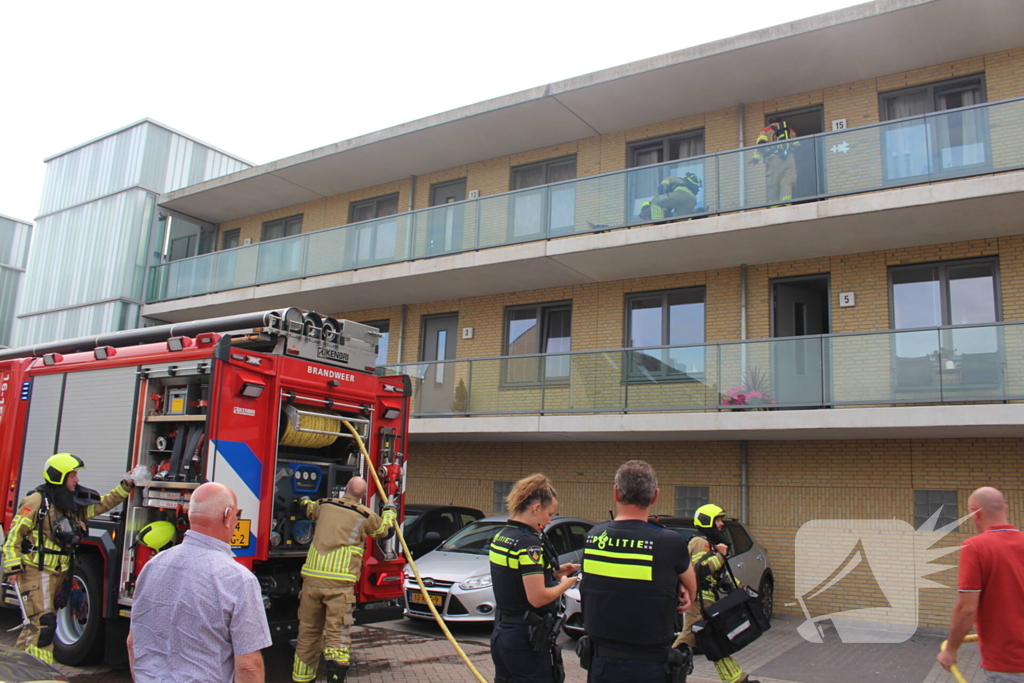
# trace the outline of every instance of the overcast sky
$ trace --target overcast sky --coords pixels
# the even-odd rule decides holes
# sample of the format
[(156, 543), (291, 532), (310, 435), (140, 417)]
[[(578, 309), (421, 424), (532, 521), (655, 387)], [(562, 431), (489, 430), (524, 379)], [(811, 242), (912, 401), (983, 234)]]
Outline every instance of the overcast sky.
[(147, 116), (254, 163), (264, 163), (425, 116), (554, 81), (858, 4), (857, 0), (719, 0), (715, 2), (606, 2), (559, 0), (507, 2), (424, 1), (264, 2), (205, 1), (153, 2), (9, 2), (0, 5), (0, 214), (33, 221), (39, 210), (45, 158)]

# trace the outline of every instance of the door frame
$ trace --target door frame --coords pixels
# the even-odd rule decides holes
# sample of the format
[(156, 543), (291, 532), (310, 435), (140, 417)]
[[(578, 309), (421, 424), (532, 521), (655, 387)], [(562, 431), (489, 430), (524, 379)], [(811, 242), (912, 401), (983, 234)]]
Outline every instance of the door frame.
[[(425, 348), (427, 340), (425, 334), (428, 320), (447, 317), (454, 317), (456, 321), (455, 332), (458, 333), (458, 321), (459, 311), (453, 311), (445, 313), (423, 315), (421, 318), (420, 337), (419, 362), (424, 363), (434, 362), (437, 360), (427, 361), (425, 358)], [(455, 337), (456, 349), (458, 340), (457, 333)], [(446, 359), (447, 360), (455, 360), (453, 359)]]
[(776, 326), (777, 311), (776, 284), (790, 284), (817, 279), (826, 278), (826, 295), (825, 304), (826, 320), (828, 325), (829, 335), (832, 331), (831, 300), (832, 293), (830, 272), (774, 278), (769, 278), (770, 294), (770, 339), (778, 338)]

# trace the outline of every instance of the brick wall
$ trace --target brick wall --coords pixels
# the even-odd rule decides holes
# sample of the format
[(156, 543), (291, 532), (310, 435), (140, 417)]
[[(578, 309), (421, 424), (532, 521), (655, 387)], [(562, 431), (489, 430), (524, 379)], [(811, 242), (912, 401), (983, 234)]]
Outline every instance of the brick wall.
[[(1024, 507), (1024, 441), (1017, 439), (954, 439), (940, 440), (777, 441), (748, 443), (749, 526), (758, 541), (767, 547), (776, 582), (776, 608), (781, 612), (800, 614), (795, 602), (795, 537), (801, 525), (812, 519), (897, 519), (914, 525), (914, 491), (920, 489), (955, 490), (958, 494), (958, 516), (966, 515), (967, 497), (978, 486), (993, 485), (1005, 490), (1013, 514)], [(740, 443), (733, 442), (515, 443), (412, 443), (408, 497), (408, 502), (461, 504), (492, 513), (494, 482), (513, 481), (538, 471), (550, 476), (559, 492), (560, 513), (603, 521), (613, 506), (611, 485), (617, 465), (633, 457), (648, 460), (658, 470), (661, 495), (653, 511), (673, 515), (675, 486), (709, 486), (710, 500), (726, 508), (729, 516), (740, 516)], [(926, 626), (945, 627), (956, 592), (950, 588), (927, 588), (920, 591), (920, 623)], [(815, 606), (838, 610), (858, 608), (873, 594), (868, 577), (859, 576), (835, 595)], [(947, 587), (955, 586), (955, 554), (936, 562), (950, 567), (929, 577)], [(974, 530), (966, 523), (937, 544), (954, 548)], [(875, 567), (876, 581), (891, 579)]]
[[(511, 169), (520, 165), (571, 155), (577, 156), (577, 177), (583, 177), (626, 169), (629, 143), (650, 138), (703, 129), (707, 153), (724, 151), (738, 147), (738, 107), (725, 109), (506, 156), (426, 174), (415, 178), (414, 209), (429, 207), (430, 187), (439, 183), (466, 177), (468, 190), (477, 190), (484, 196), (510, 191)], [(826, 130), (831, 120), (846, 117), (849, 128), (879, 122), (878, 93), (975, 74), (985, 74), (988, 102), (1024, 95), (1024, 51), (1023, 47), (997, 53), (802, 93), (784, 94), (772, 99), (744, 105), (744, 139), (747, 145), (753, 144), (768, 115), (811, 106), (822, 106)], [(399, 192), (399, 211), (407, 211), (412, 184), (408, 177), (381, 185), (222, 223), (220, 231), (241, 228), (241, 238), (259, 242), (262, 224), (268, 220), (299, 214), (304, 216), (303, 233), (348, 224), (351, 202)], [(869, 139), (852, 140), (859, 150), (859, 155), (837, 159), (838, 164), (862, 164), (865, 170), (864, 177), (851, 175), (848, 169), (842, 169), (846, 186), (829, 187), (830, 191), (856, 191), (860, 185), (875, 184), (878, 165), (867, 162), (874, 157)], [(747, 194), (751, 203), (758, 203), (763, 195), (763, 176), (748, 173)], [(718, 182), (723, 187), (729, 188), (729, 178), (725, 174)], [(1015, 148), (1007, 153), (1011, 159), (1019, 151)], [(1019, 128), (1019, 120), (1006, 123)]]

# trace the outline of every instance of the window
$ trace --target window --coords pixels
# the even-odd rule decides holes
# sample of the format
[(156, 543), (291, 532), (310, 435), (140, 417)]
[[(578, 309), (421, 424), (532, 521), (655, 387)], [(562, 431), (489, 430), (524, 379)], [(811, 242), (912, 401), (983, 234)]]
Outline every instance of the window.
[(362, 323), (377, 328), (380, 332), (382, 336), (378, 339), (378, 351), (375, 363), (377, 366), (387, 364), (389, 339), (390, 320), (379, 320)]
[(545, 532), (545, 535), (554, 549), (556, 554), (561, 557), (573, 551), (572, 544), (572, 538), (566, 525), (555, 525)]
[(222, 245), (222, 250), (231, 249), (239, 246), (240, 242), (240, 229), (235, 229), (224, 232), (223, 236)]
[(496, 513), (504, 513), (508, 512), (505, 501), (512, 489), (514, 482), (508, 481), (494, 481), (492, 510)]
[[(998, 264), (994, 258), (890, 268), (892, 326), (895, 330), (992, 323), (1001, 320), (998, 296)], [(1003, 378), (1003, 343), (1001, 329), (994, 327), (967, 327), (963, 329), (916, 330), (895, 335), (895, 385), (902, 390), (950, 388), (956, 385), (999, 385)]]
[(532, 357), (520, 359), (510, 359), (505, 362), (505, 382), (510, 384), (523, 383), (537, 383), (541, 381), (565, 381), (569, 378), (571, 357), (567, 355), (571, 348), (571, 302), (559, 302), (506, 308), (505, 317), (505, 355), (512, 356), (538, 354), (564, 354), (550, 357)]
[[(629, 211), (632, 221), (640, 220), (643, 204), (656, 194), (659, 183), (668, 176), (682, 177), (688, 172), (696, 174), (702, 181), (706, 180), (703, 160), (684, 161), (692, 157), (698, 157), (704, 154), (704, 131), (700, 130), (677, 135), (658, 138), (631, 143), (628, 148), (628, 167), (639, 169), (628, 174)], [(697, 194), (697, 207), (706, 205), (703, 187)], [(649, 168), (639, 168), (656, 164), (664, 165)], [(678, 164), (665, 163), (678, 160)]]
[[(397, 229), (397, 220), (385, 221), (374, 220), (398, 214), (399, 194), (395, 194), (352, 203), (350, 210), (350, 223), (364, 223), (353, 227), (351, 234), (350, 250), (354, 257), (355, 265), (363, 265), (383, 262), (393, 259), (396, 251)], [(369, 223), (363, 222), (376, 221)]]
[(299, 215), (267, 222), (263, 223), (261, 241), (267, 241), (297, 235), (301, 233), (303, 215)]
[(630, 168), (704, 155), (704, 131), (700, 130), (679, 135), (658, 138), (631, 143), (628, 149)]
[(886, 179), (897, 180), (935, 173), (962, 171), (966, 167), (985, 165), (988, 159), (987, 140), (987, 111), (982, 108), (931, 117), (926, 120), (919, 118), (901, 123), (897, 120), (926, 114), (954, 110), (985, 102), (984, 78), (980, 75), (885, 93), (879, 97), (882, 121), (898, 121), (883, 127)]
[(511, 200), (512, 219), (509, 240), (514, 241), (520, 239), (536, 239), (547, 234), (571, 231), (575, 223), (575, 184), (569, 183), (551, 188), (546, 185), (576, 179), (576, 157), (572, 156), (518, 167), (512, 170), (511, 190), (522, 190), (535, 187), (540, 188), (533, 192), (523, 192), (512, 195)]
[(951, 523), (955, 522), (959, 519), (957, 490), (914, 490), (914, 510), (915, 518), (914, 523), (915, 529), (920, 529), (936, 511), (940, 511), (935, 528), (940, 528)]
[[(685, 289), (628, 295), (626, 300), (627, 320), (627, 347), (634, 348), (703, 344), (705, 331), (705, 291), (703, 286)], [(629, 352), (629, 375), (631, 379), (653, 381), (664, 379), (687, 379), (704, 373), (704, 347), (698, 347), (653, 349)]]
[(703, 486), (675, 486), (675, 516), (691, 518), (694, 516), (696, 509), (709, 503), (709, 487)]
[(740, 524), (726, 522), (725, 530), (728, 534), (732, 542), (731, 555), (735, 556), (746, 552), (752, 548), (753, 543), (746, 531)]

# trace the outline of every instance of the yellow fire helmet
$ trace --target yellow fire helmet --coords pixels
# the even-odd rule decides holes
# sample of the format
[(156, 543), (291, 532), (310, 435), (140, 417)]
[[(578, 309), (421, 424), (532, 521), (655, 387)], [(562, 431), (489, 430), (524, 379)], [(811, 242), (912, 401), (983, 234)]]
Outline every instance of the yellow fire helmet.
[(168, 521), (156, 521), (148, 524), (139, 531), (136, 537), (136, 541), (152, 549), (157, 553), (174, 545), (177, 531), (175, 525)]
[(695, 527), (708, 529), (713, 528), (715, 519), (724, 515), (725, 511), (717, 505), (711, 504), (707, 504), (700, 507), (695, 511), (694, 518)]
[(64, 484), (68, 475), (73, 471), (84, 468), (84, 462), (78, 457), (70, 453), (58, 453), (47, 459), (43, 472), (44, 481), (54, 485), (60, 485)]

